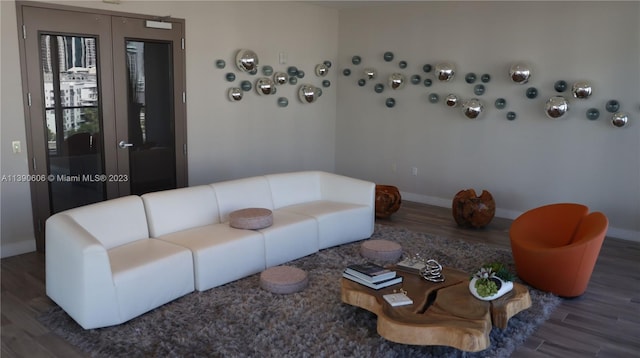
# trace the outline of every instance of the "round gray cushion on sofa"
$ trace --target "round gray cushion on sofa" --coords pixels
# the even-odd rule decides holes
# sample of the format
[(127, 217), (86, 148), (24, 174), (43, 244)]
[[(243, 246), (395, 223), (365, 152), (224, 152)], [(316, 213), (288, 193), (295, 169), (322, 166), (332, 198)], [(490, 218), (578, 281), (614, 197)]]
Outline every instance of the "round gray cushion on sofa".
[(290, 266), (275, 266), (267, 269), (260, 274), (260, 286), (264, 289), (271, 292), (281, 294), (286, 294), (298, 292), (302, 290), (308, 286), (308, 277), (307, 272), (301, 269)]
[(273, 223), (273, 216), (271, 210), (264, 208), (247, 208), (234, 211), (229, 214), (230, 224), (231, 227), (241, 229), (249, 229), (253, 230), (262, 229), (271, 226)]

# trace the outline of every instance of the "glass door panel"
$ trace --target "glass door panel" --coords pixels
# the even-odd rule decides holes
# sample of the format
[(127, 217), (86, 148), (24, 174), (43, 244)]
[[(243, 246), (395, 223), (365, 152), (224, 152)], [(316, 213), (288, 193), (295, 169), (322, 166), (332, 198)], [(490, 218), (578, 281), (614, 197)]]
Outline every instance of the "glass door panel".
[(127, 100), (128, 143), (124, 144), (129, 150), (130, 193), (140, 195), (148, 192), (176, 188), (176, 167), (173, 99), (174, 95), (172, 52), (171, 43), (150, 41), (126, 40)]
[(46, 152), (50, 210), (52, 214), (64, 210), (86, 204), (102, 201), (106, 198), (104, 174), (100, 107), (99, 84), (97, 73), (98, 64), (96, 47), (98, 39), (90, 37), (45, 34), (40, 36), (40, 53), (42, 61), (43, 94), (45, 111), (44, 122), (46, 137)]

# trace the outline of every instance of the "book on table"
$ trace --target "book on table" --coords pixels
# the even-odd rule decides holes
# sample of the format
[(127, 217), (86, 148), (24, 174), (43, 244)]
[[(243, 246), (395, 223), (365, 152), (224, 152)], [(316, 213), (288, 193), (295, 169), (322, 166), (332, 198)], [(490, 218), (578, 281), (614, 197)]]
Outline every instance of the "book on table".
[(370, 282), (371, 281), (364, 280), (359, 277), (351, 275), (345, 270), (343, 273), (343, 277), (350, 280), (368, 287), (376, 290), (397, 284), (402, 282), (403, 278), (402, 276), (398, 276), (385, 280), (374, 283)]
[(362, 264), (354, 264), (347, 266), (344, 272), (361, 279), (371, 283), (375, 283), (391, 279), (396, 277), (396, 272), (373, 263), (364, 263)]

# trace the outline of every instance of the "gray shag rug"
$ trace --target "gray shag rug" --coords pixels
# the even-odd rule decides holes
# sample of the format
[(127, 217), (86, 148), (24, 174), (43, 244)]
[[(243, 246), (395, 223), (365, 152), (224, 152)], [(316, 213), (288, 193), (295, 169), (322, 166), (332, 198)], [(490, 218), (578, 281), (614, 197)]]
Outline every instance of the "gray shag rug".
[[(341, 302), (339, 281), (345, 265), (367, 261), (359, 255), (361, 241), (323, 250), (315, 254), (293, 261), (287, 264), (306, 270), (309, 275), (309, 286), (301, 292), (288, 295), (273, 294), (259, 288), (259, 273), (204, 292), (194, 292), (118, 326), (88, 330), (84, 330), (57, 306), (39, 318), (43, 324), (81, 350), (95, 357), (394, 357), (508, 357), (551, 313), (561, 300), (556, 296), (530, 288), (532, 307), (511, 318), (506, 329), (493, 328), (490, 335), (491, 346), (482, 352), (470, 353), (443, 346), (416, 346), (393, 343), (379, 336), (376, 331), (377, 316), (367, 311)], [(386, 239), (400, 243), (407, 253), (419, 253), (426, 258), (434, 258), (444, 265), (458, 268), (471, 274), (484, 263), (498, 261), (505, 263), (515, 273), (510, 250), (497, 249), (456, 239), (440, 237), (377, 224), (372, 239)]]

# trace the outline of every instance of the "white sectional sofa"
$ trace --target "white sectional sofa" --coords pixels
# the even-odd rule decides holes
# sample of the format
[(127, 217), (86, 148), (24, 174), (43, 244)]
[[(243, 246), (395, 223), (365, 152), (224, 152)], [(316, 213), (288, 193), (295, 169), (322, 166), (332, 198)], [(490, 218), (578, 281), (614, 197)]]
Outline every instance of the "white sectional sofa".
[[(319, 171), (306, 171), (260, 176), (114, 199), (65, 211), (51, 216), (46, 222), (46, 294), (84, 328), (89, 329), (119, 324), (193, 291), (203, 291), (316, 252), (322, 249), (371, 237), (374, 229), (375, 183)], [(273, 225), (259, 230), (232, 229), (228, 222), (230, 213), (236, 210), (253, 207), (270, 209), (273, 213)]]

